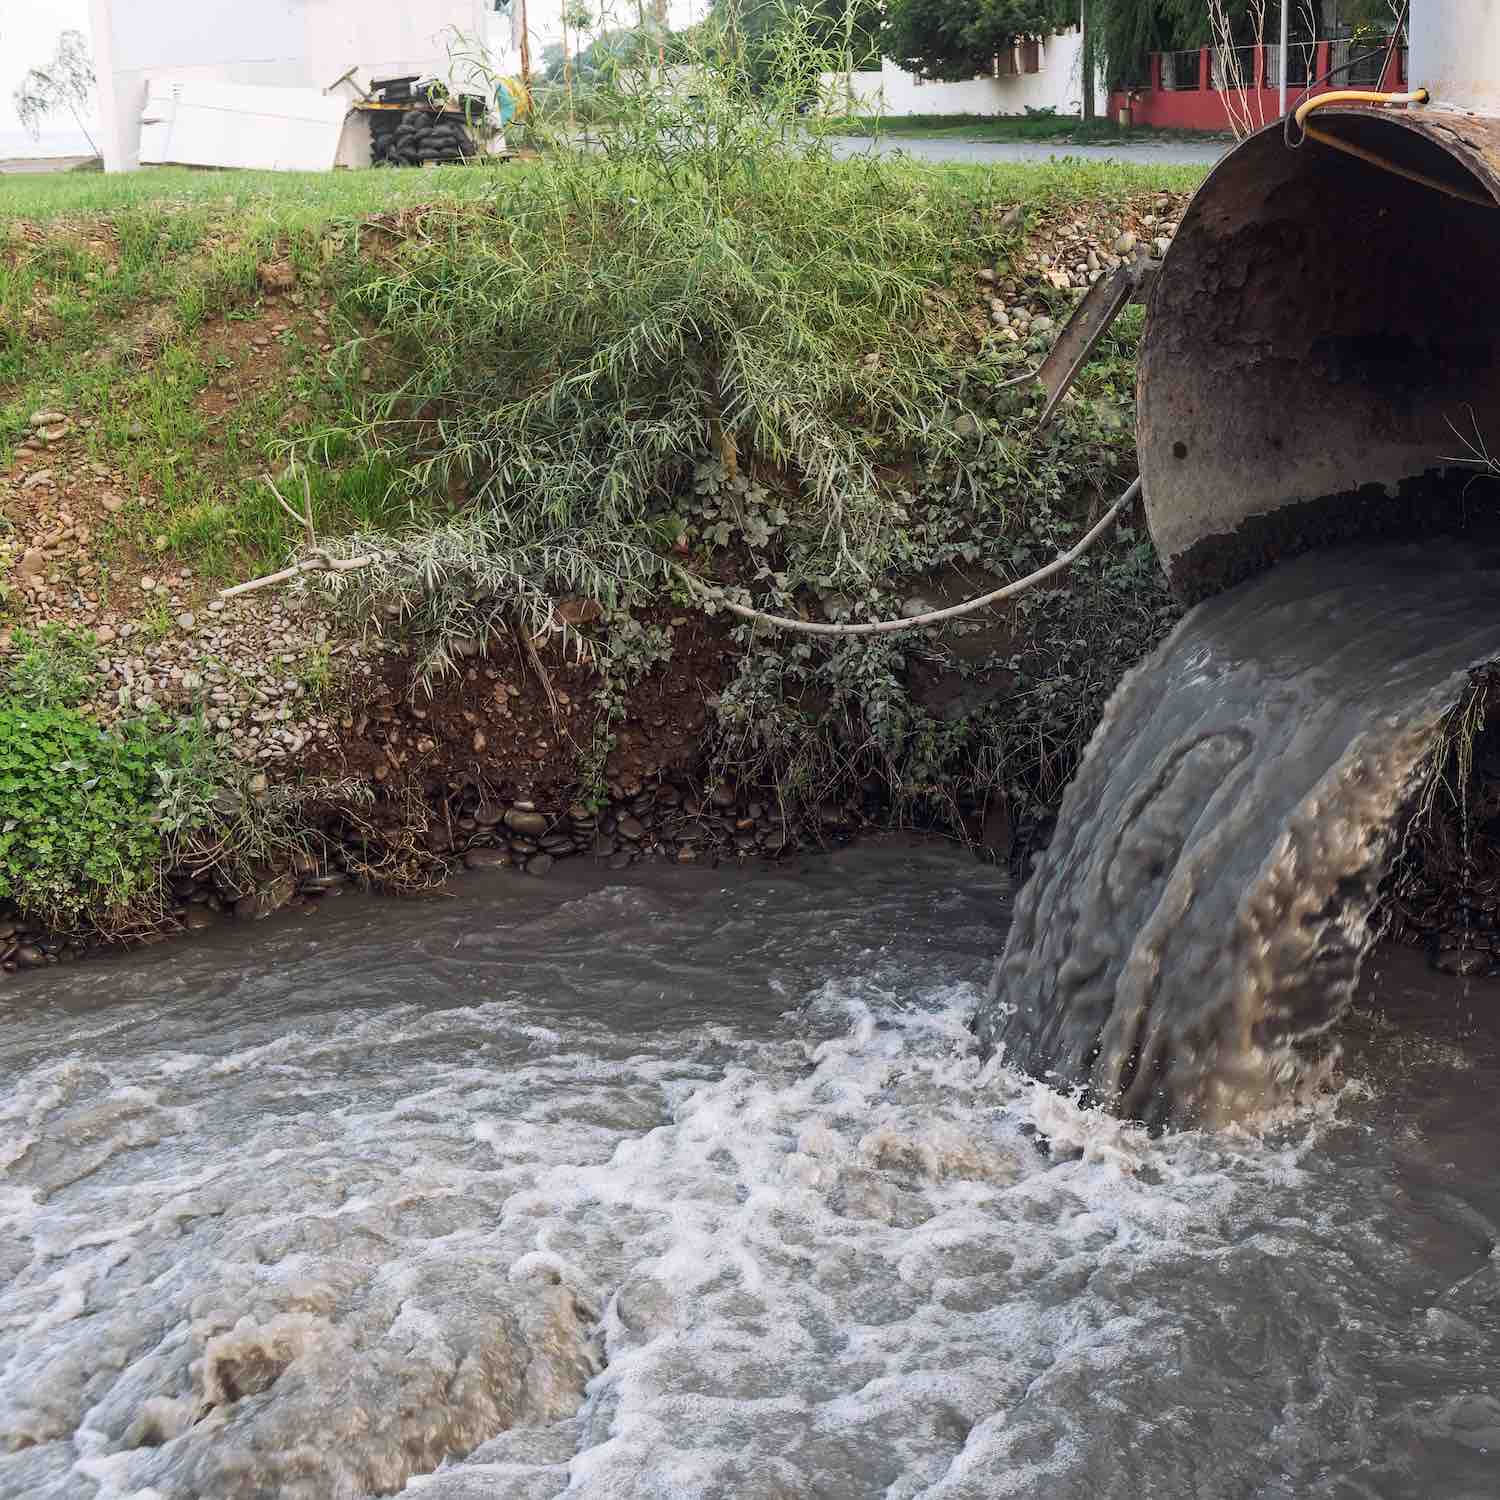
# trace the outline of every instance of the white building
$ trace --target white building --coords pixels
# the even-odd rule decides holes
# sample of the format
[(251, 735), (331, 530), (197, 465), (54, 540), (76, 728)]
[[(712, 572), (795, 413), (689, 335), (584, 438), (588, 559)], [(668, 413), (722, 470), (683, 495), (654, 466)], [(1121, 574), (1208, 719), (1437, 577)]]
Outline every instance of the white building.
[(224, 97), (248, 101), (249, 119), (265, 119), (252, 107), (258, 92), (293, 89), (331, 96), (325, 106), (308, 110), (307, 130), (328, 132), (328, 120), (353, 93), (337, 82), (353, 68), (362, 85), (374, 78), (408, 74), (449, 76), (449, 44), (457, 34), (486, 41), (494, 0), (91, 0), (92, 35), (97, 75), (102, 154), (108, 171), (131, 170), (140, 164), (141, 124), (149, 83), (156, 98), (164, 85), (254, 85), (257, 92), (231, 93)]
[[(1017, 45), (1008, 56), (998, 57), (990, 74), (959, 82), (939, 82), (922, 79), (883, 59), (881, 69), (824, 76), (830, 89), (847, 97), (850, 114), (902, 116), (921, 115), (1021, 115), (1027, 110), (1053, 109), (1060, 114), (1080, 114), (1082, 102), (1081, 32), (1076, 28)], [(1096, 108), (1101, 116), (1107, 111), (1108, 92), (1095, 86)]]

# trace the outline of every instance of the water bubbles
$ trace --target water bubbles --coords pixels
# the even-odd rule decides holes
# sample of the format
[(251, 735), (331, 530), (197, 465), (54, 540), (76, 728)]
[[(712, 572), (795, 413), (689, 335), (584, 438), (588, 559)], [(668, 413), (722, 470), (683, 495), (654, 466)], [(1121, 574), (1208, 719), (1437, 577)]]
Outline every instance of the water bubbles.
[[(1403, 1353), (1433, 1300), (1433, 1279), (1390, 1185), (1399, 1178), (1381, 1133), (1343, 1128), (1348, 1091), (1251, 1133), (1154, 1138), (976, 1055), (969, 1029), (996, 936), (969, 862), (890, 854), (795, 882), (654, 888), (610, 927), (585, 890), (530, 888), (501, 925), (483, 906), (381, 907), (371, 925), (355, 899), (317, 935), (264, 923), (254, 970), (222, 972), (222, 959), (135, 960), (95, 974), (124, 1000), (82, 1018), (50, 1006), (8, 1020), (11, 1076), (0, 1125), (0, 1496), (5, 1500), (313, 1500), (397, 1492), (428, 1500), (696, 1500), (703, 1496), (928, 1500), (1197, 1500), (1211, 1460), (1216, 1493), (1320, 1495), (1319, 1483), (1414, 1441), (1407, 1409), (1420, 1382)], [(1444, 1338), (1449, 1356), (1476, 1366), (1496, 1348), (1496, 1315), (1477, 1279), (1442, 1304), (1476, 1334)], [(686, 991), (714, 1002), (707, 1014), (678, 997), (649, 1023), (618, 997)], [(940, 902), (958, 901), (970, 948), (936, 949)], [(1167, 1421), (1222, 1442), (1162, 1441)], [(1483, 1430), (1470, 1408), (1452, 1410), (1451, 1433)], [(1312, 1370), (1323, 1394), (1286, 1416)]]

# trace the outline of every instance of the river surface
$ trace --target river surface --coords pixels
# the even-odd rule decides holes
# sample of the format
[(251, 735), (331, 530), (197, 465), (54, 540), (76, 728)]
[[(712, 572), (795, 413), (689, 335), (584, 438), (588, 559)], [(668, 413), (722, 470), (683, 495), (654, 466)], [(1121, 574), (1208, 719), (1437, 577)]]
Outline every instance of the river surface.
[(945, 846), (890, 841), (775, 870), (602, 872), (576, 862), (542, 882), (484, 873), (424, 902), (329, 901), (320, 913), (13, 981), (0, 996), (0, 1487), (4, 1500), (326, 1500), (397, 1492), (430, 1500), (653, 1497), (1112, 1500), (1491, 1500), (1500, 1490), (1500, 985), (1436, 977), (1411, 953), (1380, 955), (1342, 1029), (1346, 1057), (1321, 1094), (1250, 1128), (1149, 1137), (977, 1054), (970, 1028), (1009, 916), (1004, 877)]

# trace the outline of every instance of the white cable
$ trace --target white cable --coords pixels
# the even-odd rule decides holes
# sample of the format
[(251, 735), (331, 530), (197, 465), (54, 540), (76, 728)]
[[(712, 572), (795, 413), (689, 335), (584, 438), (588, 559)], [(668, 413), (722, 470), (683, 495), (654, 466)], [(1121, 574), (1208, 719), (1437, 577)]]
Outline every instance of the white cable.
[(1026, 576), (973, 600), (904, 619), (857, 623), (824, 623), (773, 615), (732, 601), (720, 592), (705, 585), (694, 575), (681, 569), (682, 576), (724, 608), (739, 616), (785, 630), (820, 635), (849, 636), (868, 635), (920, 628), (971, 613), (1020, 593), (1065, 569), (1093, 545), (1127, 505), (1133, 502), (1140, 492), (1141, 482), (1138, 476), (1089, 531), (1070, 549)]

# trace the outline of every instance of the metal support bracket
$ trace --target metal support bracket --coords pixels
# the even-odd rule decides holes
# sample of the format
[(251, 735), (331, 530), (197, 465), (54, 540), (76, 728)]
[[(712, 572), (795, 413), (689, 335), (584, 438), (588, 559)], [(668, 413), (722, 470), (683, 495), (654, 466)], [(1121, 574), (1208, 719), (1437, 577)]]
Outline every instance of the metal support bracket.
[(1039, 419), (1039, 428), (1046, 425), (1103, 336), (1126, 305), (1143, 298), (1160, 263), (1144, 255), (1122, 265), (1094, 283), (1078, 305), (1038, 370), (1037, 378), (1047, 392), (1047, 401)]

